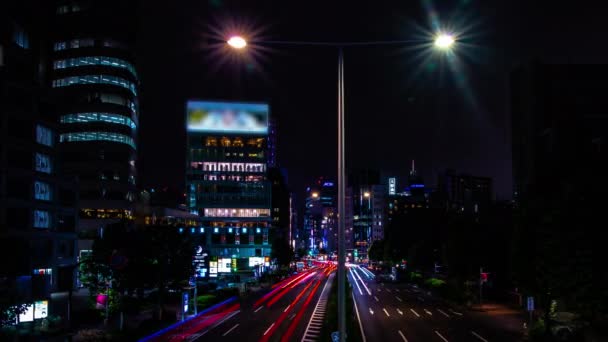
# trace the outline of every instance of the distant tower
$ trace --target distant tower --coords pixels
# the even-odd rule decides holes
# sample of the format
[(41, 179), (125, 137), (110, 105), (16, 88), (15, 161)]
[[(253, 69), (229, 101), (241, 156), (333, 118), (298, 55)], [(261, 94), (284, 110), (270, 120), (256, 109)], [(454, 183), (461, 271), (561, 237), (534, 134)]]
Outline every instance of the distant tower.
[(415, 161), (413, 158), (411, 164), (410, 176), (416, 176), (417, 172), (416, 174), (415, 165)]

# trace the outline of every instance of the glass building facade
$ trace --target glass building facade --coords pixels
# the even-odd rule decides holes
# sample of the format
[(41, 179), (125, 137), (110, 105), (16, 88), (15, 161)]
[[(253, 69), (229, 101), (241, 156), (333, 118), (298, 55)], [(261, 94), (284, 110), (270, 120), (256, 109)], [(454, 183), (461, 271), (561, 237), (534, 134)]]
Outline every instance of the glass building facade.
[[(203, 225), (193, 232), (200, 236), (201, 243), (210, 254), (212, 259), (216, 257), (225, 257), (239, 259), (269, 257), (271, 248), (271, 186), (267, 174), (268, 133), (266, 127), (268, 112), (268, 104), (254, 104), (189, 101), (187, 112), (187, 170), (186, 174), (187, 204), (191, 212), (200, 215)], [(257, 123), (247, 121), (251, 110), (257, 118)], [(237, 118), (232, 126), (232, 114)]]
[[(137, 8), (128, 2), (110, 0), (101, 2), (83, 2), (59, 3), (56, 8), (51, 39), (48, 45), (50, 52), (48, 84), (53, 90), (55, 102), (60, 104), (56, 109), (60, 128), (57, 139), (64, 172), (78, 177), (80, 186), (79, 230), (89, 237), (107, 224), (116, 222), (124, 218), (131, 218), (136, 192), (137, 135), (139, 123), (139, 102), (138, 98), (139, 80), (133, 50), (136, 28), (133, 19)], [(86, 250), (90, 248), (85, 241), (80, 241), (80, 250)], [(106, 213), (120, 213), (120, 215), (110, 215)]]

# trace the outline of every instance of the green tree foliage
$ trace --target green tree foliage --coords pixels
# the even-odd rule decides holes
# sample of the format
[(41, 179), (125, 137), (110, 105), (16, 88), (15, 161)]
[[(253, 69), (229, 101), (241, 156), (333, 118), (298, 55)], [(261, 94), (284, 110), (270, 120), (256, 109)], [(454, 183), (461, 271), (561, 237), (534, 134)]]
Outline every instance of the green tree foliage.
[(380, 261), (383, 260), (384, 256), (385, 243), (384, 240), (375, 240), (372, 244), (368, 252), (369, 259), (376, 261)]
[(271, 257), (272, 258), (277, 260), (278, 265), (283, 266), (289, 266), (290, 262), (294, 259), (294, 255), (293, 251), (289, 245), (288, 241), (282, 238), (278, 237), (274, 239), (272, 244)]

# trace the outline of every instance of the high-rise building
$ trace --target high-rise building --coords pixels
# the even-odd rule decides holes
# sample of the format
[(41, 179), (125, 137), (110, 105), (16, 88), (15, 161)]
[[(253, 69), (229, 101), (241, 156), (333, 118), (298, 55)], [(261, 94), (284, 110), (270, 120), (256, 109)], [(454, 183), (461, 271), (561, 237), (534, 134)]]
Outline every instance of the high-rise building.
[(187, 205), (190, 211), (198, 213), (203, 223), (200, 231), (202, 243), (209, 251), (211, 257), (243, 258), (252, 257), (269, 257), (271, 252), (272, 232), (272, 211), (271, 195), (272, 185), (267, 177), (268, 127), (269, 105), (264, 103), (248, 103), (201, 101), (188, 101), (186, 119), (187, 141), (187, 164), (186, 179)]
[(442, 207), (459, 212), (476, 214), (490, 206), (493, 200), (492, 189), (492, 178), (475, 176), (467, 174), (458, 174), (453, 170), (446, 170), (445, 174), (439, 175), (438, 184), (438, 191), (443, 203)]
[[(134, 51), (135, 35), (135, 2), (111, 0), (109, 1), (57, 2), (49, 47), (50, 84), (54, 90), (54, 101), (58, 104), (57, 111), (60, 127), (58, 148), (62, 156), (64, 173), (79, 177), (80, 188), (80, 225), (81, 236), (94, 236), (98, 230), (107, 224), (123, 219), (131, 219), (136, 185), (137, 133), (139, 122), (139, 77), (135, 65)], [(80, 250), (90, 249), (90, 241), (80, 240)]]
[[(381, 184), (379, 172), (374, 170), (366, 169), (352, 171), (349, 175), (348, 184), (348, 199), (352, 203), (352, 233), (350, 233), (352, 239), (353, 253), (352, 257), (357, 261), (366, 260), (368, 251), (373, 241), (384, 238), (384, 219), (386, 188)], [(346, 224), (350, 223), (350, 218), (346, 218)], [(347, 227), (348, 232), (351, 227)]]
[(337, 250), (337, 213), (336, 184), (332, 181), (324, 177), (319, 177), (316, 181), (314, 185), (307, 188), (307, 194), (305, 202), (305, 209), (303, 230), (308, 242), (306, 247), (315, 254), (324, 249), (328, 254)]
[(0, 257), (3, 262), (0, 271), (0, 296), (5, 304), (29, 304), (27, 311), (18, 317), (20, 322), (43, 318), (49, 315), (67, 317), (67, 294), (75, 285), (76, 249), (76, 237), (78, 194), (77, 178), (62, 175), (60, 155), (57, 150), (59, 133), (55, 107), (49, 95), (49, 89), (45, 83), (44, 38), (46, 6), (28, 0), (5, 5), (0, 13), (0, 210)]

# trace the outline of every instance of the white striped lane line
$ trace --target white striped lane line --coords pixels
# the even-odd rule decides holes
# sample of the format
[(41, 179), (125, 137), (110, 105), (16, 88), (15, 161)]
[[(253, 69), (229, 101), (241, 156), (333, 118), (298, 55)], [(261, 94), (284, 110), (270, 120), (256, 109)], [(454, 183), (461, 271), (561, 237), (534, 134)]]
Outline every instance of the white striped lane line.
[(369, 311), (373, 316), (374, 312), (370, 306)]
[(263, 305), (261, 306), (257, 309), (253, 312), (256, 313), (261, 310), (264, 306)]
[(397, 309), (397, 312), (401, 315), (403, 315), (403, 312), (399, 309)]
[(445, 342), (449, 342), (446, 338), (442, 336), (439, 332), (435, 330), (434, 332)]
[(386, 309), (384, 307), (383, 310), (388, 317), (390, 317), (390, 315)]
[(401, 298), (396, 296), (395, 298), (399, 301), (402, 302), (402, 299)]
[(395, 292), (400, 292), (400, 290), (398, 289), (394, 289), (397, 291)]
[(438, 309), (436, 310), (445, 316), (449, 318), (450, 316), (446, 313), (440, 309)]
[(291, 305), (290, 303), (284, 310), (284, 312), (287, 312), (288, 308), (289, 309)]
[(390, 293), (391, 293), (391, 290), (389, 289), (385, 289)]
[(238, 322), (237, 324), (223, 334), (222, 336), (224, 336), (228, 335), (228, 334), (239, 326)]
[(423, 310), (429, 315), (432, 316), (432, 313), (426, 309)]
[(398, 330), (399, 335), (401, 336), (404, 342), (408, 342), (408, 341), (404, 335), (401, 331), (402, 330)]
[(263, 335), (266, 335), (274, 325), (275, 323), (273, 322), (270, 326), (264, 333)]
[(412, 309), (409, 310), (416, 315), (417, 317), (421, 317), (420, 316), (417, 312)]
[(479, 339), (484, 342), (488, 342), (488, 340), (487, 340), (475, 332), (473, 331), (471, 331), (472, 334)]
[(377, 296), (374, 296), (375, 299), (378, 303), (379, 301), (379, 300)]

